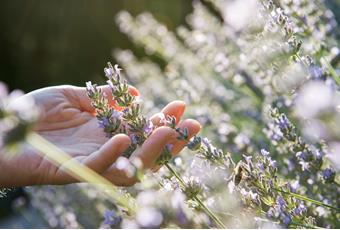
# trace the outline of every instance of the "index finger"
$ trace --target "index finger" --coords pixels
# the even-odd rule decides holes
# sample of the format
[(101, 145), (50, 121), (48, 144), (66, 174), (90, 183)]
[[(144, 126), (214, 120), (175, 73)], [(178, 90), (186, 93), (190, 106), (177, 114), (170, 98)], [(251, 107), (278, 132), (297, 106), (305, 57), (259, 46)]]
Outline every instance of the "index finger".
[(176, 124), (178, 124), (185, 110), (186, 105), (185, 102), (178, 100), (176, 100), (171, 102), (164, 107), (160, 113), (157, 113), (153, 115), (150, 119), (155, 126), (160, 126), (164, 125), (163, 121), (162, 120), (166, 118), (168, 117), (166, 116), (174, 116), (176, 119)]
[[(91, 101), (87, 94), (86, 88), (84, 87), (75, 87), (74, 92), (74, 97), (77, 108), (78, 107), (82, 110), (90, 113), (94, 113), (95, 112), (95, 108), (91, 105)], [(106, 96), (107, 99), (110, 106), (113, 107), (118, 110), (122, 110), (124, 108), (117, 106), (117, 105), (113, 97), (112, 96), (111, 89), (108, 85), (104, 85), (102, 86), (98, 86), (98, 89), (102, 90), (102, 91)], [(139, 96), (139, 91), (134, 87), (129, 85), (129, 93), (133, 96)]]

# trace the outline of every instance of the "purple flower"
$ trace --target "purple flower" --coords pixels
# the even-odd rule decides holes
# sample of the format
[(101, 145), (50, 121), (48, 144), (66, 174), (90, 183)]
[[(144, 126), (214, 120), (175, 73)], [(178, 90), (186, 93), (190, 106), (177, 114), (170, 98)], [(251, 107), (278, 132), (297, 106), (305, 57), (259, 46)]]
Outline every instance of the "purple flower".
[(93, 86), (91, 81), (87, 81), (89, 82), (86, 82), (86, 89), (89, 95), (90, 94), (91, 95), (95, 93), (95, 87)]
[(258, 194), (252, 191), (249, 191), (249, 192), (242, 188), (240, 192), (243, 197), (247, 199), (251, 199), (250, 200), (256, 203), (259, 203)]
[(107, 80), (109, 81), (106, 81), (110, 88), (113, 89), (114, 89), (114, 86), (111, 80)]
[(291, 192), (296, 192), (299, 187), (299, 181), (297, 180), (292, 183), (289, 183), (288, 185), (290, 189)]
[(108, 126), (109, 124), (109, 119), (106, 117), (103, 118), (103, 119), (99, 121), (99, 126), (100, 128), (104, 128)]
[(273, 159), (269, 158), (269, 162), (270, 166), (274, 169), (276, 169), (277, 165), (277, 164), (276, 160), (271, 160)]
[(151, 134), (151, 131), (152, 133), (154, 126), (153, 124), (149, 119), (146, 124), (144, 126), (143, 130), (147, 135)]
[(308, 159), (308, 154), (307, 153), (303, 151), (300, 151), (296, 153), (296, 157), (305, 161), (309, 160)]
[(118, 120), (121, 119), (122, 115), (122, 112), (114, 110), (112, 113), (112, 118), (114, 118)]
[(210, 142), (208, 138), (204, 137), (202, 140), (202, 143), (207, 147), (211, 146), (210, 145)]
[(264, 156), (268, 156), (269, 154), (269, 152), (267, 150), (263, 149), (261, 149), (261, 154)]
[(257, 163), (257, 167), (262, 171), (264, 171), (265, 170), (264, 165), (262, 162), (258, 162), (260, 163)]
[(294, 215), (301, 215), (302, 213), (307, 211), (307, 210), (306, 206), (302, 203), (300, 203), (293, 211)]
[(287, 117), (283, 114), (276, 120), (276, 122), (281, 130), (283, 129), (287, 129), (289, 127), (290, 123)]
[(309, 67), (309, 70), (310, 74), (313, 79), (320, 79), (322, 77), (323, 73), (323, 71), (321, 67), (314, 65), (313, 65)]
[(309, 168), (309, 163), (304, 161), (299, 161), (299, 163), (301, 166), (302, 171), (308, 170)]
[(323, 178), (325, 181), (330, 183), (334, 181), (335, 177), (335, 171), (334, 171), (330, 168), (326, 168), (326, 169), (322, 171), (322, 174)]
[(277, 214), (276, 210), (272, 207), (270, 208), (269, 209), (266, 214), (268, 216), (266, 217), (272, 218), (277, 216)]
[(106, 77), (111, 78), (112, 77), (114, 73), (112, 68), (104, 68), (104, 72)]
[(120, 224), (122, 220), (122, 217), (118, 215), (117, 214), (114, 210), (106, 210), (104, 214), (104, 224), (112, 226), (116, 226)]
[(257, 202), (258, 202), (258, 194), (251, 191), (249, 193), (249, 197), (250, 197), (252, 201)]
[(170, 144), (166, 144), (166, 146), (165, 146), (168, 151), (171, 152), (173, 148), (174, 145), (169, 143)]
[(268, 182), (269, 187), (272, 188), (273, 186), (273, 180), (271, 179), (269, 179)]
[(243, 187), (240, 192), (242, 196), (247, 197), (249, 193), (250, 192), (247, 192)]
[(243, 156), (247, 163), (250, 164), (251, 162), (252, 156), (248, 156), (243, 154)]
[(315, 157), (317, 160), (321, 160), (323, 158), (324, 154), (321, 150), (317, 149), (315, 153)]
[(282, 198), (284, 197), (279, 196), (277, 199), (276, 203), (281, 211), (284, 211), (286, 206), (286, 203), (284, 199)]
[(288, 214), (284, 214), (286, 213), (282, 214), (282, 218), (283, 224), (287, 227), (288, 227), (292, 220), (291, 216)]
[(282, 133), (280, 132), (273, 132), (270, 136), (271, 139), (275, 141), (280, 141), (282, 138)]
[(137, 144), (138, 143), (138, 139), (136, 135), (132, 133), (132, 134), (129, 135), (130, 139), (132, 143), (133, 144)]

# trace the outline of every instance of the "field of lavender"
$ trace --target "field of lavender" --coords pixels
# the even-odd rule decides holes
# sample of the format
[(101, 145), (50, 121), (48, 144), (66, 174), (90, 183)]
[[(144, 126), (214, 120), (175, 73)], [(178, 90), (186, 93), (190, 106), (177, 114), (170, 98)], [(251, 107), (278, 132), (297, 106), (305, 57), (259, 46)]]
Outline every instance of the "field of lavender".
[[(63, 186), (33, 186), (25, 189), (31, 194), (33, 206), (40, 210), (50, 227), (77, 228), (85, 227), (96, 228), (274, 228), (340, 228), (340, 93), (340, 71), (339, 28), (332, 12), (323, 1), (297, 0), (207, 0), (193, 2), (193, 12), (186, 17), (186, 25), (180, 26), (174, 31), (169, 30), (149, 13), (143, 13), (135, 17), (124, 11), (116, 15), (116, 22), (120, 29), (136, 46), (144, 49), (148, 56), (138, 59), (131, 50), (114, 49), (113, 55), (118, 64), (108, 64), (103, 71), (119, 108), (109, 106), (107, 98), (94, 82), (86, 82), (86, 89), (93, 106), (100, 126), (109, 138), (121, 132), (131, 137), (131, 145), (119, 162), (130, 177), (137, 177), (142, 181), (130, 187), (118, 189), (127, 197), (133, 208), (103, 195), (101, 191), (89, 184), (75, 184)], [(187, 130), (176, 126), (176, 119), (171, 116), (160, 117), (160, 123), (175, 130), (180, 140), (187, 141), (186, 148), (176, 156), (171, 155), (172, 145), (166, 146), (157, 163), (163, 166), (158, 172), (146, 172), (141, 179), (138, 162), (127, 160), (135, 149), (139, 148), (157, 127), (150, 120), (151, 115), (162, 109), (164, 105), (173, 100), (183, 100), (186, 104), (185, 118), (193, 118), (199, 121), (202, 127), (199, 134), (191, 137)], [(139, 89), (140, 97), (128, 93), (127, 83)]]

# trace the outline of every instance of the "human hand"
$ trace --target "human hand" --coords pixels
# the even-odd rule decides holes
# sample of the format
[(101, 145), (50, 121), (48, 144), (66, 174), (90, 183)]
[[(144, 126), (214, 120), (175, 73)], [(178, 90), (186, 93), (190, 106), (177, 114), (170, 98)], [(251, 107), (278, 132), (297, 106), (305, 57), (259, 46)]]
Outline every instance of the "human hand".
[[(35, 127), (35, 131), (72, 157), (72, 160), (76, 160), (100, 174), (116, 185), (125, 186), (129, 186), (137, 182), (135, 178), (129, 178), (124, 171), (117, 169), (115, 162), (118, 158), (130, 144), (130, 138), (123, 134), (119, 134), (109, 139), (99, 127), (94, 111), (86, 94), (85, 88), (70, 86), (58, 86), (40, 89), (32, 92), (17, 100), (25, 100), (25, 97), (33, 96), (37, 105), (42, 109), (42, 115)], [(26, 147), (23, 152), (5, 161), (0, 158), (1, 169), (3, 173), (0, 176), (0, 186), (4, 187), (9, 186), (21, 186), (39, 184), (64, 184), (76, 182), (78, 181), (63, 169), (63, 165), (59, 166), (53, 164), (32, 148)], [(155, 167), (154, 163), (161, 153), (165, 145), (169, 143), (173, 144), (172, 154), (177, 154), (185, 145), (187, 141), (181, 141), (176, 139), (176, 132), (172, 129), (168, 127), (158, 127), (151, 135), (140, 148), (135, 151), (130, 158), (137, 157), (141, 159), (144, 169), (153, 168)], [(185, 104), (180, 101), (175, 101), (168, 104), (161, 112), (166, 115), (170, 115), (175, 116), (177, 121), (179, 121), (185, 109)], [(179, 127), (188, 129), (190, 137), (194, 135), (199, 131), (200, 127), (199, 122), (189, 119), (180, 123)], [(151, 119), (155, 125), (159, 125), (160, 119), (159, 114), (155, 114)], [(101, 88), (108, 96), (111, 90), (106, 85)], [(130, 87), (130, 93), (136, 95), (139, 93), (135, 88)], [(114, 105), (114, 101), (111, 100), (109, 104)]]

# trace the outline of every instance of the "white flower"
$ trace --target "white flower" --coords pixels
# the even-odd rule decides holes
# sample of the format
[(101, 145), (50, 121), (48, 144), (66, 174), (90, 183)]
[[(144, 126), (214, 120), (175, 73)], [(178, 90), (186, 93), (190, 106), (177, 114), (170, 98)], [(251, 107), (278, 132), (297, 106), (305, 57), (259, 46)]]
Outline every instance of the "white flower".
[(332, 90), (322, 82), (317, 81), (313, 81), (306, 84), (301, 88), (300, 93), (296, 100), (295, 110), (298, 115), (304, 118), (312, 118), (329, 109), (332, 105), (334, 96)]
[(126, 175), (130, 178), (134, 176), (136, 170), (134, 166), (131, 163), (126, 157), (119, 157), (116, 162), (115, 164), (116, 164), (117, 169), (122, 170), (126, 173)]
[(152, 206), (155, 202), (154, 196), (155, 197), (157, 195), (155, 191), (150, 190), (146, 190), (138, 194), (137, 199), (137, 203), (141, 206)]
[(248, 25), (256, 18), (256, 14), (258, 13), (258, 8), (259, 8), (258, 4), (256, 0), (238, 0), (236, 1), (226, 1), (225, 4), (225, 10), (223, 13), (223, 15), (227, 23), (231, 25), (235, 30), (240, 30), (247, 26)]
[(143, 227), (148, 228), (152, 228), (159, 227), (163, 220), (163, 216), (162, 215), (157, 209), (150, 207), (142, 207), (138, 212), (136, 218), (138, 223)]

